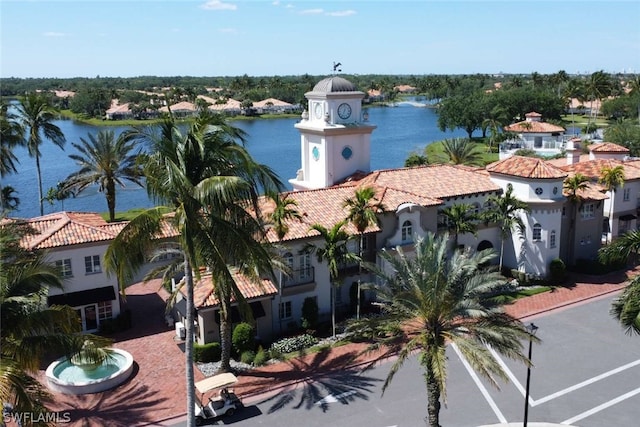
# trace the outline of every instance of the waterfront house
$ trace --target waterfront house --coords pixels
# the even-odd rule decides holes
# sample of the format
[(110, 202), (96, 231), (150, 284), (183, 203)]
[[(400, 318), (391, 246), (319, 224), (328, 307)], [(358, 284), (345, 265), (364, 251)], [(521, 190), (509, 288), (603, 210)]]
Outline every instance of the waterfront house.
[(532, 150), (542, 155), (551, 156), (558, 154), (565, 148), (564, 139), (564, 128), (553, 124), (542, 121), (542, 115), (536, 112), (530, 112), (525, 114), (525, 120), (504, 127), (504, 131), (515, 134), (516, 137), (501, 143), (499, 147), (499, 158), (503, 159), (513, 155), (516, 151), (521, 149)]

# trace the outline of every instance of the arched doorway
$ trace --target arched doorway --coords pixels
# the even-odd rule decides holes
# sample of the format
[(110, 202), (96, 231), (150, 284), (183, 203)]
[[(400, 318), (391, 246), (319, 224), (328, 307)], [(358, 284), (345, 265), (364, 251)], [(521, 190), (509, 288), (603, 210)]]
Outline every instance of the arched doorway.
[(483, 240), (478, 244), (477, 251), (481, 251), (487, 249), (493, 249), (493, 245), (491, 242), (487, 240)]

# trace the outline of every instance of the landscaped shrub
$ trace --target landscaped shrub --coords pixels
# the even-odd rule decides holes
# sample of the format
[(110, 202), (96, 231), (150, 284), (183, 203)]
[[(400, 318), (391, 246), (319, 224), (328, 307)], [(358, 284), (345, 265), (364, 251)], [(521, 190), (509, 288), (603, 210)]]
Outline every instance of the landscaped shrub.
[(256, 366), (262, 366), (266, 364), (266, 363), (269, 359), (269, 355), (267, 351), (266, 351), (260, 346), (253, 360), (253, 365)]
[(606, 264), (604, 264), (598, 260), (581, 259), (577, 259), (574, 266), (572, 267), (572, 271), (585, 274), (597, 275), (601, 275), (621, 269), (625, 266), (625, 262), (617, 262)]
[(315, 345), (318, 341), (316, 338), (308, 334), (305, 334), (294, 337), (282, 339), (272, 344), (271, 349), (278, 353), (288, 353), (296, 351)]
[(255, 349), (254, 332), (253, 328), (250, 324), (246, 323), (239, 323), (235, 328), (232, 335), (232, 343), (234, 348), (237, 353), (241, 355), (247, 351), (252, 351)]
[(316, 298), (311, 297), (307, 297), (304, 301), (301, 309), (302, 313), (302, 325), (303, 329), (313, 329), (317, 324), (319, 314), (319, 310)]
[(202, 344), (194, 343), (193, 348), (193, 353), (194, 361), (203, 363), (216, 362), (221, 361), (221, 348), (219, 343), (215, 342), (214, 343)]
[(254, 351), (249, 350), (247, 351), (242, 352), (241, 357), (240, 359), (242, 363), (248, 364), (252, 364), (254, 361), (256, 354)]
[(566, 273), (566, 268), (565, 264), (562, 259), (556, 258), (551, 261), (549, 268), (551, 279), (555, 282), (560, 282), (564, 280)]

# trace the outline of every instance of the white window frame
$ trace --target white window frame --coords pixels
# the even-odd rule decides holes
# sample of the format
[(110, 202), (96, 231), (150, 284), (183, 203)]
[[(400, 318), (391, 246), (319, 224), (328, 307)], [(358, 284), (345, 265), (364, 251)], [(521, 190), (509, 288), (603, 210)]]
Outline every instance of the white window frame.
[(73, 277), (73, 272), (72, 270), (71, 259), (69, 258), (65, 259), (55, 261), (56, 268), (58, 268), (62, 276), (63, 277), (67, 278), (68, 277)]
[(584, 220), (591, 219), (595, 218), (595, 204), (593, 203), (584, 203), (580, 209), (581, 218)]
[(91, 256), (85, 256), (85, 273), (88, 274), (97, 274), (102, 272), (100, 261), (100, 256), (98, 255), (93, 255)]
[(556, 231), (552, 229), (549, 235), (549, 244), (550, 248), (555, 248), (556, 246)]
[(113, 317), (113, 312), (112, 301), (104, 301), (98, 303), (98, 317), (99, 321), (101, 321), (114, 318)]
[(539, 223), (535, 223), (532, 228), (532, 232), (533, 240), (536, 241), (541, 241), (542, 239), (542, 228), (540, 224)]
[(623, 201), (629, 201), (630, 199), (630, 195), (631, 189), (629, 188), (624, 188), (623, 191)]
[(402, 223), (401, 230), (401, 241), (403, 242), (407, 242), (412, 241), (413, 227), (412, 223), (410, 220), (406, 220)]
[(307, 279), (312, 276), (311, 267), (311, 256), (309, 250), (301, 253), (299, 257), (300, 264), (300, 268), (299, 279)]
[(290, 301), (281, 301), (279, 305), (279, 318), (282, 320), (287, 320), (292, 318), (292, 302)]

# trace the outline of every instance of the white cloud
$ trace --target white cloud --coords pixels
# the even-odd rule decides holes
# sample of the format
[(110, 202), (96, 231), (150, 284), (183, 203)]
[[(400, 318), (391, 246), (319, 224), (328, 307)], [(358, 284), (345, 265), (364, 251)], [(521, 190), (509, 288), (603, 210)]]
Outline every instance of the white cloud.
[(352, 10), (342, 10), (344, 11), (327, 12), (326, 15), (331, 16), (338, 17), (342, 17), (354, 15), (356, 14), (356, 11)]
[(289, 4), (286, 5), (286, 8), (289, 9), (295, 8), (295, 7), (294, 5), (289, 3)]
[(236, 10), (237, 8), (236, 4), (226, 3), (225, 2), (218, 0), (210, 0), (200, 6), (202, 9), (209, 10)]
[(232, 34), (236, 34), (238, 33), (237, 29), (233, 28), (221, 28), (217, 31), (221, 33)]
[(278, 0), (274, 1), (273, 1), (272, 5), (276, 6), (280, 5), (280, 1)]
[(172, 27), (171, 32), (176, 33), (180, 32), (181, 31), (180, 28), (173, 28)]
[(68, 35), (66, 33), (49, 31), (43, 33), (43, 36), (48, 37), (64, 37)]
[(320, 14), (324, 13), (324, 10), (322, 9), (307, 9), (299, 12), (299, 14), (304, 15), (316, 14)]

